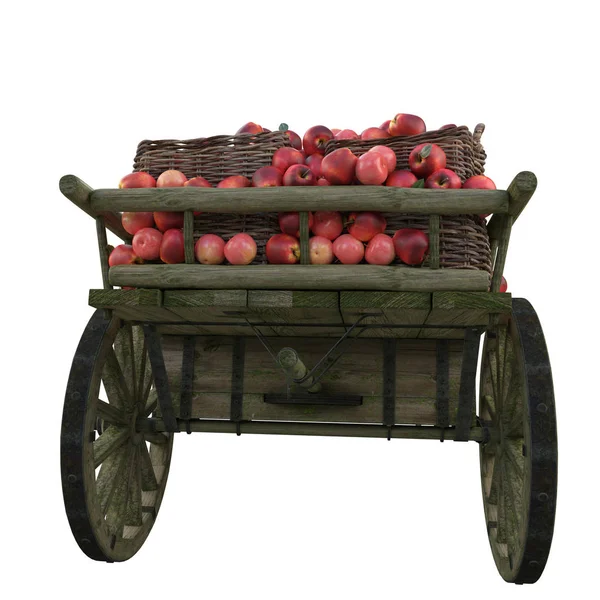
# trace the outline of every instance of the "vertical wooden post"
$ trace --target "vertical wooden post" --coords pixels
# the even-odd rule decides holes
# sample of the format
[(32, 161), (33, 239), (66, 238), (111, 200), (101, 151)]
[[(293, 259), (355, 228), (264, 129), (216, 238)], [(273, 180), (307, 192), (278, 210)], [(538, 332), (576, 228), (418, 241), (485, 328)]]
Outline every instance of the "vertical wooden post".
[(300, 222), (300, 226), (299, 230), (300, 234), (300, 263), (304, 265), (310, 264), (309, 241), (309, 213), (305, 211), (299, 213)]
[(440, 219), (440, 215), (430, 215), (429, 220), (429, 242), (430, 264), (430, 269), (440, 269), (440, 246), (439, 241)]
[(504, 267), (506, 258), (513, 220), (513, 216), (506, 214), (503, 217), (500, 239), (498, 243), (498, 249), (494, 266), (490, 292), (499, 292)]
[(109, 269), (108, 256), (108, 246), (105, 223), (103, 215), (96, 217), (96, 225), (97, 233), (102, 276), (104, 289), (114, 289), (109, 283), (108, 273)]
[(194, 241), (193, 236), (194, 224), (193, 220), (194, 218), (192, 210), (186, 210), (184, 213), (184, 227), (183, 231), (184, 237), (185, 264), (194, 264), (195, 260), (194, 253)]

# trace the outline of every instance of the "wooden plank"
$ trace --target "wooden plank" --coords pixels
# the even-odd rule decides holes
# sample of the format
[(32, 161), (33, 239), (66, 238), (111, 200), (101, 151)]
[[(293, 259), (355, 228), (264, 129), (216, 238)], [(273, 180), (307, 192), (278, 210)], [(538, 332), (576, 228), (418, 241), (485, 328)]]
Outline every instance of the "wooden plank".
[[(455, 325), (467, 327), (472, 326), (485, 326), (489, 324), (489, 315), (496, 313), (510, 313), (511, 307), (511, 294), (503, 293), (479, 292), (433, 292), (432, 297), (432, 309), (425, 321), (425, 325)], [(441, 328), (422, 328), (417, 337), (421, 338), (454, 339), (462, 339), (464, 335), (464, 329)]]
[[(419, 328), (385, 328), (389, 324), (396, 324), (419, 325), (423, 324), (431, 309), (431, 294), (424, 292), (405, 292), (341, 291), (340, 296), (340, 309), (345, 324), (351, 325), (362, 315), (366, 314), (371, 315), (363, 319), (360, 324), (368, 325), (381, 324), (382, 328), (364, 330), (360, 333), (360, 337), (383, 337), (414, 338), (418, 336)], [(359, 334), (360, 328), (350, 335), (354, 336)]]
[(59, 188), (63, 195), (85, 212), (94, 218), (101, 216), (104, 218), (106, 227), (126, 243), (131, 244), (132, 237), (123, 227), (121, 221), (121, 216), (118, 212), (108, 211), (98, 211), (93, 208), (90, 203), (90, 196), (92, 192), (92, 188), (74, 175), (66, 175), (61, 178), (59, 184)]
[(303, 211), (357, 211), (374, 210), (385, 212), (450, 215), (457, 214), (506, 213), (509, 205), (508, 191), (499, 190), (456, 189), (452, 190), (403, 188), (379, 186), (317, 186), (311, 187), (277, 187), (224, 189), (191, 187), (171, 188), (103, 189), (91, 192), (91, 207), (97, 211), (177, 211), (194, 210), (219, 213), (245, 213)]
[(90, 289), (88, 299), (89, 305), (96, 308), (115, 308), (121, 306), (161, 306), (161, 294), (160, 290), (154, 289), (134, 289), (130, 290), (110, 289)]
[[(248, 317), (254, 323), (281, 323), (281, 325), (272, 325), (258, 328), (264, 335), (291, 336), (310, 336), (319, 337), (342, 336), (345, 330), (339, 308), (339, 296), (337, 291), (267, 290), (248, 290)], [(316, 326), (312, 327), (307, 326), (316, 323), (333, 326), (329, 327)], [(290, 324), (298, 324), (302, 326), (295, 327)]]
[(169, 289), (258, 289), (309, 290), (317, 288), (321, 290), (373, 290), (396, 291), (488, 291), (489, 277), (486, 271), (450, 269), (440, 269), (416, 268), (405, 266), (345, 265), (249, 265), (245, 266), (172, 265), (145, 265), (120, 265), (109, 268), (109, 281), (111, 285)]
[[(359, 340), (349, 347), (322, 380), (322, 394), (341, 395), (361, 395), (365, 399), (362, 407), (319, 407), (267, 404), (261, 399), (265, 393), (285, 393), (285, 375), (257, 339), (248, 338), (246, 342), (246, 356), (244, 370), (244, 393), (242, 418), (352, 421), (380, 423), (383, 409), (383, 357), (380, 340), (369, 339)], [(402, 339), (397, 341), (396, 366), (396, 423), (417, 423), (434, 425), (436, 421), (436, 342), (432, 340), (412, 340)], [(233, 338), (216, 336), (201, 336), (196, 339), (192, 409), (192, 417), (229, 419), (232, 380), (231, 373)], [(332, 345), (333, 340), (308, 338), (278, 338), (273, 344), (275, 352), (286, 346), (294, 348), (308, 368), (314, 367)], [(162, 341), (166, 367), (174, 397), (179, 394), (183, 346), (181, 336), (165, 336)], [(462, 341), (449, 341), (449, 415), (451, 423), (455, 423), (462, 361)]]

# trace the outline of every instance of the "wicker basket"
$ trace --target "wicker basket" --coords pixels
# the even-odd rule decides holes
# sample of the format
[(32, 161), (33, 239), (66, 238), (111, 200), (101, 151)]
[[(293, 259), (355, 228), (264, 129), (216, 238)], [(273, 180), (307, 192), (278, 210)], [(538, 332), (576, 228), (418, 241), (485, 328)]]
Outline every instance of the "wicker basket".
[(348, 147), (355, 155), (360, 156), (375, 146), (384, 145), (391, 148), (395, 151), (397, 159), (397, 169), (408, 169), (408, 159), (411, 151), (419, 144), (426, 142), (434, 143), (440, 146), (446, 154), (447, 160), (447, 168), (456, 172), (464, 182), (470, 176), (483, 174), (486, 155), (480, 142), (481, 136), (485, 128), (484, 124), (478, 124), (472, 134), (466, 126), (455, 127), (427, 132), (414, 136), (400, 136), (382, 139), (364, 140), (332, 140), (327, 143), (325, 150), (326, 155), (339, 148)]
[[(490, 243), (485, 224), (478, 216), (468, 215), (454, 215), (440, 217), (440, 268), (482, 270), (487, 272), (491, 279), (492, 271), (492, 263)], [(428, 234), (429, 224), (429, 215), (424, 215), (389, 213), (383, 213), (387, 221), (387, 228), (385, 233), (391, 236), (399, 229), (406, 228), (419, 229)], [(430, 263), (428, 255), (421, 267), (428, 267)]]
[(139, 143), (133, 165), (134, 171), (146, 171), (156, 178), (165, 170), (176, 169), (183, 172), (188, 178), (202, 176), (214, 185), (226, 177), (233, 175), (241, 175), (251, 178), (255, 171), (262, 167), (271, 165), (273, 153), (279, 148), (291, 145), (288, 137), (281, 131), (256, 134), (243, 134), (231, 136), (224, 135), (186, 140), (145, 140)]

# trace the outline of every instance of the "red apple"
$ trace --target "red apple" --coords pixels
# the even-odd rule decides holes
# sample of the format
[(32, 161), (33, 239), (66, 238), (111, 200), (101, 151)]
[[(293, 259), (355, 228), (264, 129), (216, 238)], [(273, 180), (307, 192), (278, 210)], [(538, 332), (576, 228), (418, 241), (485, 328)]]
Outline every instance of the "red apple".
[(209, 181), (207, 181), (204, 177), (198, 176), (188, 180), (184, 184), (185, 187), (212, 187)]
[(170, 229), (182, 228), (184, 223), (184, 214), (181, 212), (154, 212), (153, 215), (156, 226), (161, 232), (165, 232)]
[(262, 127), (257, 124), (252, 122), (248, 122), (241, 127), (236, 133), (235, 135), (244, 134), (256, 134), (260, 133), (264, 131)]
[(250, 187), (252, 184), (250, 180), (246, 177), (241, 175), (234, 175), (226, 178), (222, 180), (217, 184), (216, 188), (237, 188)]
[(292, 147), (298, 150), (302, 150), (302, 141), (299, 135), (293, 131), (289, 130), (288, 125), (282, 122), (279, 127), (279, 131), (283, 132), (288, 138), (290, 142)]
[(311, 186), (316, 185), (317, 178), (311, 169), (307, 165), (301, 164), (295, 164), (288, 168), (283, 177), (283, 186)]
[(111, 252), (109, 256), (109, 266), (114, 266), (124, 264), (128, 264), (143, 263), (142, 259), (136, 255), (131, 245), (122, 244), (115, 247)]
[(171, 169), (160, 174), (157, 180), (156, 187), (162, 188), (169, 187), (183, 187), (187, 179), (187, 178), (183, 172), (177, 170)]
[(356, 165), (358, 158), (349, 148), (340, 148), (332, 152), (323, 158), (321, 165), (321, 175), (327, 179), (333, 185), (347, 185), (351, 184), (354, 178)]
[(313, 214), (314, 220), (311, 229), (312, 233), (317, 236), (322, 236), (330, 240), (336, 239), (343, 232), (343, 223), (341, 214), (339, 212), (327, 211), (318, 211)]
[(238, 233), (231, 238), (225, 245), (224, 252), (226, 258), (232, 265), (246, 265), (251, 263), (257, 255), (257, 248), (256, 243), (250, 235), (245, 233)]
[(395, 170), (397, 162), (397, 158), (394, 150), (387, 146), (379, 145), (372, 148), (367, 152), (373, 152), (381, 154), (385, 161), (389, 173), (391, 173)]
[[(284, 213), (279, 213), (278, 218), (279, 225), (282, 233), (298, 237), (300, 236), (299, 230), (300, 224), (299, 212), (286, 212)], [(314, 221), (313, 214), (309, 211), (309, 229), (311, 229)]]
[(424, 122), (419, 116), (408, 114), (398, 113), (390, 122), (388, 130), (391, 136), (409, 136), (418, 135), (426, 131), (426, 127)]
[(184, 244), (184, 237), (182, 231), (179, 229), (169, 229), (163, 234), (163, 238), (160, 247), (160, 258), (164, 263), (171, 264), (183, 263), (185, 259)]
[(394, 243), (391, 237), (383, 233), (378, 233), (370, 240), (365, 251), (365, 259), (367, 263), (377, 265), (389, 265), (395, 258), (395, 250)]
[(369, 127), (362, 132), (359, 138), (363, 140), (376, 139), (380, 139), (389, 138), (390, 134), (378, 127)]
[(305, 161), (304, 157), (300, 151), (291, 147), (283, 147), (276, 150), (272, 158), (272, 166), (280, 170), (283, 175), (291, 165), (297, 164), (302, 165)]
[(446, 168), (446, 155), (443, 149), (436, 144), (428, 143), (423, 143), (416, 146), (411, 152), (409, 156), (408, 163), (411, 170), (418, 178), (425, 179), (435, 171)]
[(323, 125), (319, 125), (311, 127), (307, 130), (303, 137), (303, 148), (308, 156), (317, 152), (323, 154), (327, 142), (332, 139), (334, 135), (332, 131)]
[(388, 169), (386, 163), (386, 159), (379, 153), (367, 152), (358, 158), (355, 171), (356, 177), (363, 185), (379, 185), (384, 183), (388, 176)]
[(323, 155), (319, 153), (315, 153), (306, 158), (306, 164), (313, 172), (318, 179), (321, 175), (321, 166), (323, 158)]
[(359, 135), (354, 131), (350, 129), (345, 129), (334, 135), (335, 139), (340, 140), (348, 139), (349, 140), (355, 139), (359, 139)]
[(252, 180), (253, 187), (274, 187), (283, 185), (282, 174), (280, 170), (272, 166), (259, 168), (253, 175)]
[(385, 183), (386, 186), (411, 188), (417, 181), (417, 178), (411, 171), (407, 170), (397, 170), (391, 173), (390, 173)]
[(194, 249), (196, 259), (202, 264), (216, 265), (224, 262), (225, 258), (224, 251), (225, 243), (222, 238), (214, 234), (204, 234), (197, 241)]
[(156, 187), (156, 179), (147, 172), (139, 171), (137, 172), (131, 173), (123, 177), (120, 181), (118, 187), (123, 189), (128, 188), (145, 188)]
[(498, 291), (503, 293), (507, 291), (507, 280), (502, 275), (501, 282), (499, 289), (500, 290)]
[(123, 212), (121, 218), (123, 228), (132, 235), (135, 235), (140, 229), (153, 227), (154, 223), (153, 212)]
[(329, 264), (332, 262), (334, 257), (333, 252), (333, 244), (330, 240), (322, 236), (314, 236), (309, 239), (310, 264)]
[(429, 248), (429, 242), (428, 237), (422, 230), (407, 228), (398, 230), (394, 235), (393, 240), (396, 254), (403, 263), (411, 265), (418, 265), (423, 262)]
[(443, 168), (435, 171), (425, 180), (425, 188), (440, 189), (457, 189), (461, 188), (461, 181), (459, 176), (452, 170)]
[(389, 133), (389, 125), (391, 121), (392, 120), (386, 120), (385, 122), (380, 125), (380, 129), (383, 129), (384, 131)]
[(496, 189), (496, 185), (491, 179), (484, 175), (476, 175), (468, 178), (462, 185), (462, 189), (487, 189), (494, 190)]
[(373, 238), (376, 234), (384, 232), (387, 226), (387, 221), (379, 212), (362, 212), (358, 213), (354, 212), (349, 215), (347, 224), (349, 233), (358, 240), (363, 242), (367, 242)]
[(298, 262), (300, 258), (300, 247), (298, 239), (293, 236), (281, 233), (273, 235), (267, 242), (265, 249), (268, 262), (272, 264), (294, 264)]
[(332, 128), (331, 130), (334, 136), (338, 134), (341, 130), (341, 129), (336, 128)]
[(330, 186), (331, 184), (328, 180), (323, 177), (322, 177), (318, 179), (317, 184), (319, 186)]
[(344, 264), (358, 264), (364, 257), (364, 244), (349, 234), (345, 234), (338, 237), (333, 243), (333, 252), (339, 261)]
[(145, 260), (156, 260), (159, 258), (161, 245), (163, 238), (163, 234), (159, 231), (151, 227), (147, 227), (139, 230), (133, 237), (132, 244), (135, 254)]

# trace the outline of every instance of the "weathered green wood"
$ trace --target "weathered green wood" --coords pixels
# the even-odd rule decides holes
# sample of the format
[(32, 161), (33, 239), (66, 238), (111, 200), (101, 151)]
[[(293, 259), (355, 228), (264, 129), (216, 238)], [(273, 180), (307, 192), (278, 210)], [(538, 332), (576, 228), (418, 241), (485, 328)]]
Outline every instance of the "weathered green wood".
[(160, 290), (154, 289), (134, 289), (130, 290), (96, 289), (90, 289), (88, 299), (88, 304), (93, 307), (98, 308), (114, 308), (122, 306), (160, 306), (162, 302), (161, 299), (162, 294)]
[(503, 222), (494, 269), (490, 289), (491, 292), (498, 292), (500, 287), (508, 249), (512, 226), (513, 218), (511, 215), (502, 215)]
[(509, 200), (508, 191), (466, 189), (448, 190), (403, 188), (379, 186), (335, 186), (291, 187), (277, 187), (224, 189), (191, 187), (171, 188), (109, 189), (94, 190), (91, 195), (91, 205), (95, 210), (148, 211), (174, 211), (199, 210), (204, 212), (237, 213), (337, 210), (341, 211), (374, 210), (389, 212), (450, 215), (455, 214), (507, 213)]
[(299, 229), (300, 239), (300, 260), (301, 264), (306, 265), (310, 264), (309, 239), (310, 232), (309, 229), (309, 213), (305, 211), (299, 213), (300, 225)]
[(195, 264), (194, 245), (194, 239), (193, 235), (194, 227), (194, 218), (192, 210), (186, 210), (184, 213), (184, 226), (183, 230), (184, 238), (184, 244), (185, 264)]
[(433, 269), (438, 269), (440, 266), (440, 247), (439, 243), (440, 217), (439, 215), (430, 215), (429, 220), (429, 236), (429, 251), (430, 259), (429, 266)]
[[(344, 332), (343, 321), (339, 311), (338, 302), (338, 295), (337, 291), (267, 290), (248, 290), (248, 318), (254, 323), (273, 323), (274, 325), (259, 328), (264, 335), (277, 335), (281, 336), (298, 335), (321, 337), (332, 335), (342, 336)], [(325, 325), (331, 325), (331, 327), (318, 327), (319, 323)], [(295, 328), (291, 323), (303, 325)], [(314, 328), (307, 326), (314, 324)]]
[[(249, 338), (247, 342), (244, 375), (243, 419), (280, 419), (369, 422), (381, 422), (383, 402), (383, 355), (381, 341), (372, 339), (357, 340), (347, 345), (343, 354), (322, 379), (322, 395), (363, 395), (363, 405), (358, 407), (296, 406), (264, 403), (262, 395), (268, 393), (286, 393), (285, 374), (257, 339)], [(436, 371), (435, 342), (431, 340), (398, 340), (396, 367), (396, 422), (401, 423), (417, 423), (434, 425), (436, 421)], [(196, 340), (192, 417), (202, 418), (229, 419), (233, 339), (221, 336), (208, 337), (202, 336)], [(295, 337), (272, 340), (275, 353), (287, 346), (293, 347), (307, 365), (315, 365), (332, 346), (333, 340)], [(180, 385), (183, 344), (180, 337), (166, 336), (163, 340), (163, 350), (171, 388), (176, 396)], [(450, 401), (450, 422), (455, 423), (462, 358), (462, 341), (449, 341)]]
[[(335, 423), (299, 423), (277, 422), (244, 422), (240, 424), (229, 421), (191, 421), (190, 426), (190, 432), (207, 432), (269, 434), (292, 435), (327, 436), (361, 437), (407, 439), (423, 439), (440, 440), (443, 432), (445, 440), (454, 440), (454, 429), (444, 429), (437, 427), (421, 427), (397, 425), (390, 428), (382, 426), (361, 424)], [(484, 430), (479, 427), (473, 427), (470, 432), (470, 440), (480, 442), (484, 440)], [(165, 430), (164, 422), (158, 420), (153, 423), (157, 430)], [(140, 421), (139, 425), (142, 429), (146, 424)]]
[[(432, 308), (424, 323), (429, 325), (485, 326), (489, 324), (489, 316), (493, 313), (510, 313), (511, 307), (511, 294), (506, 294), (483, 292), (433, 292), (432, 297)], [(455, 339), (463, 339), (465, 330), (459, 329), (441, 328), (421, 328), (418, 338)]]
[[(507, 190), (509, 198), (508, 214), (512, 216), (514, 223), (525, 207), (535, 191), (537, 184), (537, 177), (531, 172), (524, 171), (518, 174), (512, 181)], [(494, 214), (487, 225), (488, 232), (491, 239), (500, 239), (503, 225), (502, 214)]]
[(109, 263), (108, 244), (104, 219), (101, 215), (96, 218), (96, 226), (97, 234), (102, 277), (103, 285), (104, 289), (112, 289), (112, 287), (109, 283), (108, 279)]
[[(344, 291), (340, 293), (340, 308), (345, 324), (351, 325), (364, 314), (373, 315), (363, 319), (360, 323), (366, 325), (381, 324), (383, 328), (367, 329), (360, 333), (360, 337), (386, 337), (409, 338), (417, 337), (420, 328), (390, 328), (385, 326), (391, 324), (408, 324), (421, 325), (425, 320), (431, 308), (431, 294), (426, 292), (407, 292)], [(357, 335), (361, 329), (357, 329), (352, 335)]]
[(93, 209), (90, 203), (90, 194), (94, 190), (78, 178), (72, 175), (66, 175), (61, 178), (59, 184), (59, 188), (65, 197), (72, 201), (75, 205), (94, 218), (101, 216), (104, 218), (106, 227), (126, 243), (131, 243), (132, 236), (123, 228), (120, 214), (110, 211), (98, 211)]
[(279, 289), (296, 290), (305, 289), (336, 290), (440, 291), (488, 291), (489, 275), (484, 271), (449, 269), (414, 268), (405, 266), (345, 265), (262, 265), (232, 266), (180, 265), (121, 265), (110, 268), (109, 281), (111, 285), (171, 289)]

